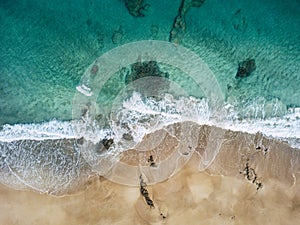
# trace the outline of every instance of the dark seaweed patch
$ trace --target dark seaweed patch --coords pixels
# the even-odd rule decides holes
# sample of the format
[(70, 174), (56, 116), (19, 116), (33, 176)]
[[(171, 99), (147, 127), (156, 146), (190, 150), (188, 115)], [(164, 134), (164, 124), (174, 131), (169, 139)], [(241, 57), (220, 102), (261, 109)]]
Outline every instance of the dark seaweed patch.
[(140, 175), (140, 192), (141, 194), (144, 198), (148, 206), (149, 204), (150, 208), (154, 208), (154, 204), (150, 197), (149, 198), (149, 193), (147, 189), (147, 185), (144, 181), (142, 177), (142, 175)]

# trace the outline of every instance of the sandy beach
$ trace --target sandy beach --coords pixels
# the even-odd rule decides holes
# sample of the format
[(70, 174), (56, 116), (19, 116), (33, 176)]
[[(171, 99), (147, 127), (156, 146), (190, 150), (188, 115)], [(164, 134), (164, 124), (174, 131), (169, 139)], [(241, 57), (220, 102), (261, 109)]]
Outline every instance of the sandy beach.
[[(296, 224), (300, 219), (300, 187), (298, 179), (300, 178), (300, 150), (290, 148), (287, 144), (266, 138), (259, 134), (255, 135), (229, 131), (207, 126), (196, 126), (192, 129), (198, 129), (199, 135), (198, 143), (187, 164), (174, 175), (165, 181), (151, 185), (145, 186), (153, 203), (154, 207), (149, 206), (140, 192), (140, 186), (131, 186), (118, 184), (102, 177), (96, 176), (91, 177), (81, 190), (66, 196), (56, 196), (41, 194), (28, 190), (14, 190), (4, 186), (0, 186), (0, 224), (20, 224), (24, 225), (41, 224), (125, 224), (276, 224)], [(210, 146), (209, 134), (218, 134), (222, 133), (222, 140), (219, 152), (209, 165), (204, 168), (203, 160), (209, 152)], [(166, 146), (163, 152), (170, 154)], [(156, 162), (159, 168), (160, 161)]]

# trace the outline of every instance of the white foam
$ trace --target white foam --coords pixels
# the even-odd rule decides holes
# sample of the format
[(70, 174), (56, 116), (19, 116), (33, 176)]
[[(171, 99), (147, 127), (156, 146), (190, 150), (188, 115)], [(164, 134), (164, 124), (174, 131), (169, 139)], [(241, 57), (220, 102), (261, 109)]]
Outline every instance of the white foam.
[(3, 128), (0, 132), (0, 140), (5, 142), (17, 140), (24, 140), (29, 139), (36, 140), (53, 139), (72, 138), (76, 138), (72, 126), (71, 122), (65, 122), (54, 120), (53, 121), (36, 124), (33, 123), (29, 124), (17, 124), (11, 125), (7, 124), (3, 126)]
[[(181, 97), (176, 99), (172, 96), (167, 94), (159, 100), (152, 98), (145, 98), (137, 93), (133, 93), (132, 97), (124, 101), (121, 109), (116, 109), (114, 117), (111, 122), (111, 130), (103, 130), (100, 125), (87, 119), (80, 121), (64, 122), (55, 120), (39, 124), (26, 124), (4, 125), (0, 133), (0, 141), (10, 142), (9, 141), (30, 139), (35, 140), (73, 138), (78, 138), (83, 137), (95, 143), (108, 136), (114, 134), (117, 142), (121, 140), (123, 134), (129, 133), (133, 136), (135, 144), (142, 140), (144, 135), (154, 131), (172, 123), (186, 121), (192, 121), (201, 124), (214, 125), (226, 129), (251, 133), (260, 132), (268, 136), (287, 141), (291, 146), (300, 148), (300, 108), (296, 108), (288, 111), (282, 116), (271, 116), (267, 117), (263, 106), (254, 101), (252, 105), (261, 110), (261, 111), (254, 110), (255, 117), (243, 118), (238, 118), (239, 110), (237, 107), (230, 107), (226, 104), (224, 112), (220, 112), (221, 117), (215, 118), (215, 113), (211, 112), (208, 103), (206, 99), (198, 99), (191, 97)], [(277, 102), (273, 107), (278, 108)], [(270, 106), (264, 102), (264, 105)], [(273, 112), (274, 108), (269, 111)], [(243, 106), (241, 110), (245, 110)]]
[(300, 148), (299, 142), (300, 138), (300, 108), (287, 111), (283, 105), (279, 100), (275, 99), (268, 101), (262, 98), (253, 99), (246, 102), (247, 106), (244, 103), (240, 108), (238, 102), (234, 108), (228, 104), (224, 106), (224, 111), (220, 112), (211, 112), (208, 103), (205, 99), (198, 99), (191, 97), (182, 97), (175, 99), (170, 95), (166, 95), (161, 100), (157, 100), (150, 98), (143, 98), (139, 93), (133, 93), (132, 97), (123, 103), (123, 109), (118, 109), (118, 119), (127, 125), (127, 130), (116, 126), (114, 131), (121, 134), (131, 132), (136, 139), (135, 141), (139, 142), (145, 134), (152, 132), (166, 125), (177, 122), (187, 121), (187, 120), (196, 122), (200, 124), (214, 125), (226, 129), (251, 133), (261, 132), (267, 136), (287, 141), (293, 147)]
[(93, 93), (91, 89), (91, 88), (88, 87), (84, 84), (81, 85), (76, 87), (77, 91), (78, 91), (85, 95), (89, 97), (93, 95)]
[[(160, 129), (164, 126), (174, 123), (188, 120), (200, 123), (208, 122), (210, 114), (207, 99), (198, 99), (191, 97), (181, 97), (177, 99), (168, 94), (164, 95), (160, 100), (153, 98), (142, 97), (139, 93), (133, 92), (132, 97), (124, 101), (121, 108), (119, 107), (114, 109), (116, 115), (112, 120), (112, 127), (117, 142), (122, 139), (123, 134), (131, 134), (134, 139), (135, 144), (139, 143), (145, 135)], [(133, 147), (131, 144), (127, 147)]]
[[(11, 125), (7, 124), (2, 126), (4, 127), (0, 131), (0, 141), (5, 142), (10, 142), (20, 140), (46, 140), (50, 139), (54, 140), (59, 139), (68, 139), (85, 137), (88, 140), (94, 140), (98, 141), (110, 135), (110, 131), (106, 129), (99, 129), (101, 128), (90, 130), (86, 128), (86, 121), (63, 121), (53, 120), (51, 121), (37, 124), (33, 123), (29, 124), (17, 124)], [(95, 124), (93, 128), (96, 128)]]
[(278, 118), (260, 119), (255, 119), (249, 120), (245, 119), (240, 121), (226, 121), (213, 124), (220, 127), (225, 129), (229, 129), (235, 131), (240, 131), (250, 133), (254, 133), (261, 132), (267, 136), (281, 140), (285, 140), (293, 147), (300, 148), (300, 117), (299, 113), (295, 113), (286, 115), (282, 118)]

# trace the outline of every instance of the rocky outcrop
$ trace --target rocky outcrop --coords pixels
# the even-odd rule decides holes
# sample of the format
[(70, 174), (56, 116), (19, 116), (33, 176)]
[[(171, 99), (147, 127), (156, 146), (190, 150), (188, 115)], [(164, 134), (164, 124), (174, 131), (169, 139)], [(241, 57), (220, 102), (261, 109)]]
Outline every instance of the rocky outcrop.
[(174, 20), (172, 28), (170, 32), (169, 39), (169, 41), (175, 43), (175, 44), (179, 44), (181, 41), (183, 39), (186, 28), (185, 16), (188, 11), (191, 7), (201, 7), (205, 0), (182, 0), (179, 8), (178, 13)]
[(239, 62), (238, 66), (238, 70), (236, 76), (237, 77), (246, 77), (250, 75), (256, 68), (255, 60), (253, 59), (247, 59), (241, 62)]
[(160, 70), (158, 65), (156, 61), (147, 61), (143, 62), (139, 61), (131, 65), (131, 73), (128, 73), (125, 78), (125, 84), (129, 84), (129, 83), (142, 78), (146, 77), (150, 77), (152, 76), (157, 77), (168, 78), (170, 74), (166, 73), (165, 73)]
[(132, 16), (137, 17), (143, 17), (145, 16), (144, 11), (151, 5), (144, 3), (144, 0), (124, 0), (125, 5), (128, 11)]
[(111, 38), (111, 39), (114, 45), (115, 44), (120, 44), (120, 43), (122, 40), (124, 33), (123, 28), (122, 30), (122, 26), (118, 26), (120, 27), (116, 30), (114, 32)]
[(242, 9), (238, 9), (233, 15), (231, 20), (233, 21), (231, 22), (234, 29), (235, 30), (238, 32), (244, 32), (246, 30), (247, 26), (246, 18), (243, 14), (241, 10)]
[(156, 61), (139, 61), (131, 65), (130, 72), (129, 70), (125, 76), (125, 84), (134, 86), (136, 91), (140, 93), (144, 94), (147, 96), (156, 96), (164, 90), (167, 90), (169, 87), (169, 74), (165, 72), (161, 71)]

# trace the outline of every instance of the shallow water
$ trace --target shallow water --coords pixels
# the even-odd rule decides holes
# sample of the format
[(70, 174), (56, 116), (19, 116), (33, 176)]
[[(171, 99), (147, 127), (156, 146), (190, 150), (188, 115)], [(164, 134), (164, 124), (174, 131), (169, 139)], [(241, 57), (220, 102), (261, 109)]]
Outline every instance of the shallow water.
[[(93, 1), (59, 1), (1, 1), (0, 13), (1, 17), (0, 29), (1, 33), (0, 55), (1, 69), (1, 113), (0, 124), (26, 123), (48, 121), (55, 118), (61, 120), (70, 119), (72, 114), (71, 110), (73, 94), (85, 70), (95, 59), (108, 50), (120, 45), (134, 41), (152, 39), (167, 41), (173, 20), (177, 13), (179, 2), (165, 3), (158, 1), (149, 1), (150, 6), (145, 17), (134, 18), (129, 15), (123, 3), (119, 0), (91, 2)], [(267, 100), (278, 99), (286, 106), (300, 106), (299, 90), (300, 82), (298, 69), (300, 61), (299, 32), (299, 2), (295, 0), (283, 1), (242, 1), (233, 1), (229, 4), (213, 0), (205, 2), (201, 8), (193, 8), (186, 14), (186, 34), (183, 40), (182, 44), (198, 54), (212, 70), (226, 98), (233, 97), (241, 101), (263, 97)], [(257, 68), (252, 75), (239, 81), (234, 78), (237, 70), (237, 63), (250, 57), (256, 60)], [(120, 25), (122, 29), (122, 38), (118, 44), (113, 44), (112, 35)]]

